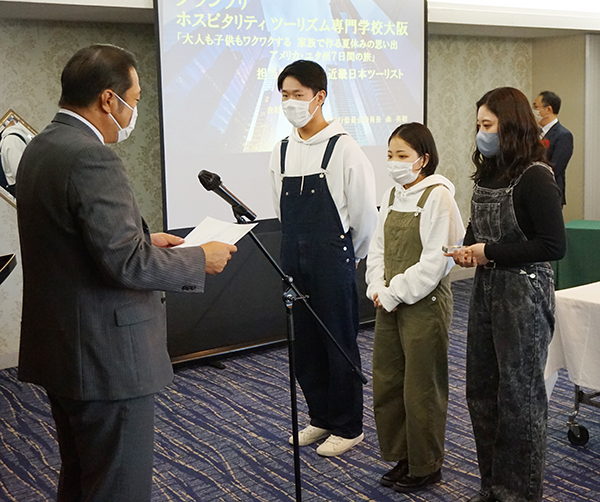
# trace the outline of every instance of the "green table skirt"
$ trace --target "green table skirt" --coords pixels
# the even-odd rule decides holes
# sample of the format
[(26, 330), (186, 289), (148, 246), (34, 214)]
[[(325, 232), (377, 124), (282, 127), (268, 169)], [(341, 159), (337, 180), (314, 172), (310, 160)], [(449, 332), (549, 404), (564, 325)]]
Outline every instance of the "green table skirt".
[(560, 261), (552, 263), (555, 274), (556, 289), (564, 289), (594, 282), (600, 281), (600, 221), (582, 220), (574, 220), (566, 224), (567, 250), (565, 257)]

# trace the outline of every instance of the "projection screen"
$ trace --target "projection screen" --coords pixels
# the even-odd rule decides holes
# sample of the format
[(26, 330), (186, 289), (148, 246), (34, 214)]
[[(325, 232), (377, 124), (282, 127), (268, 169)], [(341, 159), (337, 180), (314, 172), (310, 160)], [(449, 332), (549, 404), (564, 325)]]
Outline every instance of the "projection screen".
[(155, 0), (160, 44), (160, 76), (163, 138), (165, 228), (171, 229), (195, 226), (207, 215), (229, 221), (233, 219), (230, 207), (199, 184), (196, 174), (203, 169), (218, 173), (223, 183), (262, 219), (274, 218), (267, 168), (271, 151), (279, 140), (289, 135), (291, 127), (281, 112), (281, 99), (276, 83), (279, 72), (288, 64), (299, 59), (313, 60), (325, 68), (328, 76), (328, 93), (323, 110), (326, 120), (338, 119), (350, 135), (356, 139), (371, 161), (376, 172), (379, 198), (389, 183), (385, 168), (387, 140), (391, 131), (404, 122), (423, 121), (426, 74), (425, 28), (426, 6), (424, 0)]

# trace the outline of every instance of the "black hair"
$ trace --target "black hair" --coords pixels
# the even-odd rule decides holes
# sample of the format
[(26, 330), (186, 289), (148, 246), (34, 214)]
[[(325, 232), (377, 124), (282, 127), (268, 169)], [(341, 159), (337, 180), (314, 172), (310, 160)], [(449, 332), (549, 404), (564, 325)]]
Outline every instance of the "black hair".
[(553, 92), (549, 91), (544, 91), (539, 94), (542, 98), (542, 103), (545, 107), (549, 106), (552, 108), (553, 114), (558, 115), (561, 107), (561, 99), (558, 95)]
[(439, 162), (439, 158), (438, 153), (434, 139), (430, 131), (425, 125), (415, 122), (407, 123), (401, 125), (393, 131), (388, 140), (388, 146), (393, 138), (397, 137), (403, 140), (422, 157), (427, 154), (429, 158), (428, 163), (422, 168), (421, 173), (426, 177), (435, 172)]
[(137, 62), (134, 55), (128, 51), (112, 45), (104, 44), (96, 44), (78, 51), (68, 62), (63, 70), (61, 77), (62, 91), (59, 106), (69, 105), (84, 108), (90, 106), (104, 90), (110, 89), (123, 98), (124, 94), (132, 87), (133, 83), (131, 79), (131, 68), (137, 69)]
[(310, 88), (316, 95), (319, 91), (323, 90), (327, 93), (327, 75), (323, 68), (318, 64), (312, 61), (304, 60), (298, 60), (285, 67), (279, 75), (277, 82), (278, 90), (281, 91), (284, 80), (288, 77), (294, 77), (302, 86)]
[(512, 179), (522, 173), (532, 162), (545, 162), (546, 150), (539, 137), (540, 130), (528, 100), (522, 92), (512, 87), (501, 87), (487, 92), (476, 104), (477, 112), (484, 104), (498, 119), (499, 152), (491, 158), (485, 158), (477, 147), (471, 157), (477, 169), (472, 178), (477, 182), (499, 171), (505, 179)]

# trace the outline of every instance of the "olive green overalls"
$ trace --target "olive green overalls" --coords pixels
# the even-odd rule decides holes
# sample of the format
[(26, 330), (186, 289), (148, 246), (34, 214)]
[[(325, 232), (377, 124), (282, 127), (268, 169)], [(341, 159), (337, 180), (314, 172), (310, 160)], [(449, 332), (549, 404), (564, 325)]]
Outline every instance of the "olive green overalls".
[[(447, 275), (430, 294), (412, 305), (400, 303), (396, 311), (389, 313), (382, 309), (377, 310), (374, 341), (373, 370), (374, 413), (382, 458), (387, 461), (408, 460), (410, 475), (419, 477), (428, 475), (438, 470), (443, 464), (446, 415), (448, 400), (448, 333), (451, 321), (453, 303), (449, 279)], [(422, 208), (435, 185), (425, 189), (417, 204), (419, 209), (415, 212), (400, 212), (389, 209), (394, 202), (395, 188), (391, 191), (387, 216), (384, 226), (384, 261), (386, 286), (395, 275), (404, 272), (419, 261), (423, 249), (419, 231)]]

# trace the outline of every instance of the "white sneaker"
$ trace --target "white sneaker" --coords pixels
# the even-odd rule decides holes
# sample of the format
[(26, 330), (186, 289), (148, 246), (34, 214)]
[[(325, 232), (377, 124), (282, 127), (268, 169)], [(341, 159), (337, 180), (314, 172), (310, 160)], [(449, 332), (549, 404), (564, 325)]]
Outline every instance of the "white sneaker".
[[(306, 446), (326, 437), (330, 436), (330, 431), (325, 429), (320, 428), (310, 425), (298, 432), (298, 440), (299, 446)], [(289, 439), (289, 443), (293, 445), (293, 434)]]
[(336, 456), (344, 453), (359, 443), (364, 439), (364, 433), (362, 433), (358, 436), (351, 439), (343, 438), (339, 436), (331, 435), (329, 437), (324, 443), (317, 448), (317, 453), (322, 456)]

